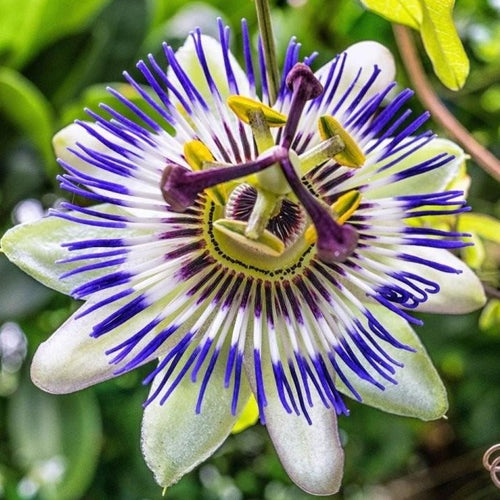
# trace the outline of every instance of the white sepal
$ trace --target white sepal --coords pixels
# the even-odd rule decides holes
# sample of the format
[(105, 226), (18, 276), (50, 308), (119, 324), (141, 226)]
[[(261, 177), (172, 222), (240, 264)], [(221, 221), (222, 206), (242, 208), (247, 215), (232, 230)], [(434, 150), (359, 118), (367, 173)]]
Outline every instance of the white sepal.
[[(142, 451), (149, 468), (153, 471), (156, 480), (161, 486), (166, 487), (177, 482), (180, 478), (209, 457), (220, 447), (230, 433), (238, 417), (231, 414), (232, 389), (224, 387), (225, 364), (219, 361), (216, 365), (204, 395), (200, 415), (195, 412), (203, 370), (196, 383), (192, 383), (189, 371), (164, 404), (160, 404), (161, 394), (146, 406), (142, 426)], [(240, 402), (237, 415), (247, 401), (250, 395), (248, 384), (243, 376), (240, 392)], [(151, 393), (155, 391), (162, 378), (164, 373), (160, 372), (153, 382)], [(179, 371), (179, 367), (171, 376), (170, 380), (174, 380)], [(182, 359), (178, 366), (182, 366)]]
[[(427, 420), (434, 420), (444, 416), (448, 408), (446, 390), (432, 362), (420, 340), (407, 321), (380, 305), (364, 304), (367, 308), (397, 341), (415, 350), (415, 352), (399, 349), (385, 342), (379, 341), (383, 351), (396, 361), (403, 364), (403, 367), (395, 367), (396, 371), (392, 377), (397, 381), (397, 385), (386, 380), (368, 363), (364, 363), (364, 367), (372, 377), (384, 386), (385, 390), (380, 389), (371, 383), (351, 374), (339, 358), (339, 363), (343, 368), (354, 388), (362, 398), (362, 403), (370, 405), (390, 413)], [(349, 396), (353, 395), (338, 377), (336, 381), (340, 391)]]
[[(318, 395), (312, 389), (313, 408), (307, 408), (312, 424), (308, 423), (304, 415), (288, 414), (285, 410), (277, 392), (270, 359), (264, 355), (262, 363), (262, 368), (267, 401), (268, 403), (264, 410), (266, 424), (269, 434), (283, 466), (291, 480), (304, 491), (316, 495), (330, 495), (336, 493), (340, 488), (343, 474), (344, 456), (338, 433), (336, 414), (334, 410), (325, 408)], [(245, 367), (253, 392), (257, 390), (253, 363), (250, 356), (246, 361)]]

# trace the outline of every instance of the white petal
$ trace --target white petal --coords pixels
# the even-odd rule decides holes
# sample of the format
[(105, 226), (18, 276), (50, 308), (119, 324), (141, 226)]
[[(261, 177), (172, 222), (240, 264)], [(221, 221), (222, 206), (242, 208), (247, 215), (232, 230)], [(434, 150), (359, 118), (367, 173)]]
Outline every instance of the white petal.
[[(381, 390), (370, 383), (355, 376), (350, 378), (350, 382), (362, 398), (362, 402), (388, 412), (406, 416), (429, 420), (440, 418), (446, 413), (448, 407), (446, 390), (432, 362), (417, 335), (404, 319), (379, 305), (364, 304), (382, 324), (398, 341), (415, 349), (416, 352), (405, 351), (383, 342), (383, 350), (396, 361), (403, 363), (405, 367), (397, 367), (394, 377), (397, 381), (397, 386), (384, 379), (366, 362), (364, 366), (373, 378), (385, 386), (385, 390)], [(338, 377), (336, 381), (343, 394), (352, 395)], [(345, 369), (345, 374), (350, 371)]]
[[(182, 47), (180, 47), (176, 53), (176, 57), (181, 67), (194, 84), (203, 97), (210, 103), (212, 102), (211, 93), (200, 62), (196, 52), (195, 44), (193, 38), (189, 36)], [(223, 58), (223, 53), (221, 45), (216, 39), (206, 35), (201, 35), (201, 39), (207, 63), (210, 73), (218, 88), (224, 102), (230, 94)], [(247, 76), (233, 55), (229, 52), (229, 59), (236, 81), (240, 95), (249, 95), (249, 84)], [(183, 87), (171, 68), (169, 66), (168, 73), (168, 77), (178, 89)]]
[[(288, 475), (295, 484), (308, 493), (316, 495), (330, 495), (336, 493), (340, 488), (343, 474), (344, 456), (338, 433), (336, 414), (334, 410), (325, 408), (317, 395), (311, 391), (314, 407), (307, 410), (312, 421), (312, 426), (308, 423), (303, 415), (287, 414), (278, 396), (270, 362), (263, 361), (263, 374), (267, 400), (268, 404), (264, 410), (267, 428), (281, 462)], [(246, 371), (253, 391), (256, 392), (256, 387), (253, 364), (251, 361), (246, 361)]]
[[(106, 140), (118, 147), (131, 151), (139, 156), (132, 161), (109, 148), (80, 124), (74, 123), (63, 128), (53, 138), (53, 146), (57, 157), (85, 176), (90, 176), (98, 180), (126, 186), (131, 192), (135, 189), (147, 195), (142, 195), (146, 202), (153, 200), (159, 206), (159, 210), (163, 210), (159, 187), (161, 174), (165, 166), (165, 159), (161, 147), (161, 139), (157, 136), (151, 135), (151, 139), (159, 142), (156, 151), (146, 151), (152, 147), (144, 145), (144, 150), (127, 142), (95, 123), (87, 122), (85, 124)], [(82, 150), (80, 146), (92, 151), (120, 160), (134, 163), (142, 169), (142, 173), (147, 170), (152, 177), (157, 176), (158, 180), (150, 181), (139, 179), (131, 175), (127, 177), (100, 167), (84, 160), (68, 149), (69, 148), (87, 157), (88, 155)], [(137, 217), (153, 217), (158, 215), (157, 210), (148, 210), (124, 206), (123, 210)], [(115, 192), (109, 192), (104, 189), (90, 185), (89, 190), (119, 200), (127, 197)], [(165, 133), (163, 137), (165, 148), (171, 137)]]
[[(103, 169), (101, 169), (83, 160), (67, 149), (70, 148), (81, 152), (77, 143), (87, 148), (97, 152), (107, 154), (113, 157), (119, 157), (119, 155), (111, 150), (95, 137), (91, 134), (82, 126), (76, 123), (72, 123), (59, 131), (54, 135), (52, 142), (56, 156), (80, 172), (105, 180), (113, 182), (123, 181), (123, 177), (118, 176)], [(121, 147), (125, 147), (128, 145), (121, 139), (93, 123), (87, 122), (88, 126), (95, 130), (106, 139)]]
[[(217, 448), (222, 444), (230, 433), (238, 417), (231, 414), (232, 388), (224, 388), (225, 363), (218, 361), (213, 372), (204, 397), (200, 415), (195, 410), (201, 384), (191, 382), (189, 373), (163, 405), (160, 405), (161, 395), (146, 406), (142, 429), (142, 450), (147, 464), (154, 473), (157, 482), (165, 487), (177, 482), (180, 478), (214, 453)], [(240, 392), (240, 410), (249, 398), (250, 391), (244, 377)], [(153, 393), (164, 373), (160, 372), (152, 386)], [(172, 374), (172, 379), (177, 375), (178, 370)]]
[[(90, 337), (93, 326), (106, 318), (120, 307), (126, 303), (127, 299), (123, 299), (103, 307), (80, 318), (75, 318), (79, 311), (72, 316), (46, 341), (41, 344), (35, 354), (31, 368), (31, 376), (34, 383), (43, 390), (56, 394), (70, 393), (114, 377), (116, 371), (124, 365), (126, 361), (115, 364), (110, 364), (113, 355), (107, 356), (105, 352), (131, 337), (136, 332), (149, 323), (153, 318), (164, 306), (164, 301), (155, 304), (129, 320), (119, 327), (97, 338)], [(149, 362), (170, 347), (190, 325), (185, 324), (168, 340), (143, 363)], [(138, 348), (143, 347), (151, 338), (152, 333), (139, 343)], [(162, 323), (152, 331), (156, 332), (166, 325)]]
[[(145, 230), (105, 228), (76, 223), (57, 217), (45, 217), (36, 221), (18, 225), (6, 232), (1, 241), (2, 250), (11, 261), (31, 276), (47, 286), (62, 293), (70, 294), (72, 290), (86, 282), (115, 270), (111, 267), (75, 274), (61, 279), (62, 274), (78, 267), (79, 263), (57, 263), (58, 261), (72, 257), (79, 253), (70, 251), (60, 244), (81, 240), (119, 237), (123, 238), (139, 236), (146, 234)], [(104, 204), (93, 207), (96, 211), (119, 215), (125, 214), (122, 210), (110, 204)], [(70, 210), (69, 214), (79, 217), (81, 215)]]
[(418, 307), (418, 311), (446, 314), (465, 314), (476, 310), (484, 306), (486, 299), (483, 287), (477, 275), (461, 260), (447, 250), (421, 247), (416, 252), (415, 247), (401, 247), (400, 250), (407, 253), (414, 254), (421, 258), (448, 266), (461, 271), (459, 274), (441, 272), (421, 264), (409, 263), (401, 260), (400, 269), (411, 272), (440, 285), (440, 291), (433, 295), (429, 295), (429, 299)]
[[(338, 89), (338, 95), (342, 95), (345, 90), (351, 85), (359, 71), (362, 67), (362, 72), (351, 94), (356, 95), (357, 91), (361, 89), (373, 73), (374, 66), (377, 65), (381, 71), (376, 80), (363, 98), (361, 102), (365, 102), (375, 94), (385, 89), (395, 79), (395, 64), (394, 59), (391, 53), (386, 47), (379, 43), (374, 41), (361, 41), (347, 48), (344, 52), (347, 56)], [(316, 76), (323, 81), (327, 76), (333, 61), (330, 61), (316, 72)]]
[[(366, 180), (369, 175), (368, 189), (362, 194), (365, 199), (373, 199), (406, 195), (422, 194), (443, 191), (457, 176), (466, 159), (464, 151), (455, 143), (447, 139), (435, 138), (405, 158), (380, 173), (375, 173), (378, 169), (395, 160), (402, 152), (397, 153), (380, 162), (375, 163), (364, 168), (362, 172), (362, 179)], [(429, 160), (445, 152), (454, 157), (444, 165), (427, 172), (398, 180), (393, 180), (393, 176), (407, 169)], [(377, 186), (376, 181), (385, 177), (388, 183)], [(349, 183), (349, 187), (358, 180), (354, 177)], [(381, 144), (387, 144), (388, 139)]]

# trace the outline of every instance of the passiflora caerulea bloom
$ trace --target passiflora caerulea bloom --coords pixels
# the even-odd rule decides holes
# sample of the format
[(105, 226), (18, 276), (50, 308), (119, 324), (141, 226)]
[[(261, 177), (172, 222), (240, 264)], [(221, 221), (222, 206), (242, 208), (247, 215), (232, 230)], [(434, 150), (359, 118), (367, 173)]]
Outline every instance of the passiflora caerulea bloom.
[(86, 198), (91, 204), (66, 203), (39, 222), (13, 228), (3, 239), (3, 248), (10, 259), (45, 284), (86, 302), (36, 351), (31, 376), (39, 387), (53, 393), (72, 392), (158, 360), (145, 382), (152, 385), (146, 404), (141, 441), (144, 454), (159, 483), (167, 487), (207, 457), (225, 440), (252, 394), (285, 469), (300, 488), (315, 494), (330, 494), (340, 488), (344, 460), (337, 429), (337, 415), (349, 413), (344, 395), (394, 413), (428, 419), (440, 418), (448, 408), (444, 387), (410, 324), (419, 324), (412, 311), (464, 313), (480, 307), (485, 299), (478, 278), (450, 251), (464, 245), (466, 235), (411, 224), (415, 217), (460, 213), (467, 209), (462, 192), (445, 189), (465, 159), (459, 147), (420, 128), (429, 115), (413, 116), (405, 107), (412, 91), (395, 91), (393, 57), (375, 41), (356, 44), (313, 73), (313, 56), (299, 61), (300, 44), (290, 41), (277, 101), (270, 106), (262, 51), (254, 58), (244, 22), (244, 70), (229, 50), (229, 31), (221, 23), (219, 42), (195, 30), (178, 53), (164, 45), (166, 61), (149, 58), (137, 64), (147, 86), (124, 74), (145, 105), (139, 107), (116, 90), (109, 90), (135, 116), (134, 120), (103, 104), (103, 116), (88, 111), (94, 121), (70, 125), (54, 138), (64, 172), (60, 185), (73, 196)]

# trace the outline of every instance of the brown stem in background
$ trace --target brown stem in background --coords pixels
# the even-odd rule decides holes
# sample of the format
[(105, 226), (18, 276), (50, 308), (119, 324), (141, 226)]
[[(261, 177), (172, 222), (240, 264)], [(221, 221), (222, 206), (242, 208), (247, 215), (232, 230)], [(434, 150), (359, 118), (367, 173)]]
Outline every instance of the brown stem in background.
[(473, 138), (469, 131), (462, 125), (456, 119), (444, 105), (435, 93), (426, 76), (419, 58), (411, 32), (407, 27), (397, 24), (393, 24), (393, 30), (402, 60), (418, 97), (424, 106), (431, 112), (433, 117), (449, 134), (455, 140), (461, 144), (470, 155), (474, 161), (493, 177), (500, 181), (500, 161), (489, 151)]
[(483, 287), (488, 298), (495, 298), (500, 299), (500, 290), (497, 289), (490, 285), (483, 282), (482, 283)]

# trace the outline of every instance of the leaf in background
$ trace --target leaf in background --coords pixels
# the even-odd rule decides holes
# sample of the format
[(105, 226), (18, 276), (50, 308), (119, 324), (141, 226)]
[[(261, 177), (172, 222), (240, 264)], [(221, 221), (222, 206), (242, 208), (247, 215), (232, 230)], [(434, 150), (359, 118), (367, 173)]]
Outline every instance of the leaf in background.
[(47, 167), (55, 166), (52, 153), (51, 142), (53, 131), (53, 111), (50, 104), (36, 86), (15, 70), (0, 67), (0, 112), (11, 121), (33, 141), (40, 153)]
[(7, 64), (14, 67), (20, 67), (27, 63), (37, 52), (54, 41), (72, 33), (81, 31), (86, 25), (104, 6), (110, 0), (88, 0), (84, 1), (64, 0), (3, 0), (0, 4), (0, 16), (3, 34), (0, 38), (0, 46), (9, 50)]
[(12, 446), (16, 453), (16, 459), (25, 472), (27, 480), (32, 482), (34, 486), (39, 488), (39, 498), (43, 500), (76, 500), (82, 498), (93, 477), (101, 445), (101, 424), (97, 404), (90, 391), (81, 392), (63, 396), (55, 396), (44, 393), (35, 387), (26, 378), (11, 399), (8, 414), (8, 430)]
[(147, 0), (146, 6), (150, 20), (150, 25), (154, 28), (161, 24), (166, 20), (170, 18), (173, 14), (185, 4), (185, 0), (171, 0), (167, 2), (163, 0)]
[(465, 247), (461, 249), (461, 255), (462, 259), (466, 262), (468, 266), (475, 270), (479, 270), (482, 266), (487, 256), (485, 247), (483, 243), (479, 237), (474, 233), (470, 233), (472, 234), (468, 242), (473, 243), (473, 245)]
[(366, 7), (368, 9), (392, 22), (395, 22), (406, 25), (414, 29), (419, 30), (422, 19), (422, 10), (420, 0), (362, 0), (362, 2)]
[(432, 63), (435, 73), (444, 85), (453, 90), (459, 90), (464, 84), (469, 72), (469, 61), (455, 27), (452, 16), (454, 0), (362, 0), (363, 4), (370, 10), (392, 22), (400, 23), (419, 30), (426, 51)]
[(53, 296), (53, 292), (32, 279), (14, 265), (10, 263), (4, 255), (0, 255), (0, 273), (4, 286), (0, 287), (0, 321), (12, 321), (13, 319), (20, 320), (24, 317), (35, 313), (45, 306)]
[(500, 220), (488, 215), (477, 213), (466, 213), (459, 216), (458, 225), (459, 231), (470, 232), (476, 233), (481, 238), (500, 244)]
[(432, 62), (434, 71), (444, 85), (453, 90), (459, 90), (464, 84), (469, 72), (469, 61), (454, 25), (452, 15), (454, 0), (421, 1), (424, 16), (420, 30), (424, 46), (428, 55)]
[(482, 330), (490, 333), (496, 336), (500, 335), (500, 299), (491, 299), (485, 307), (482, 312), (479, 321), (479, 326)]

